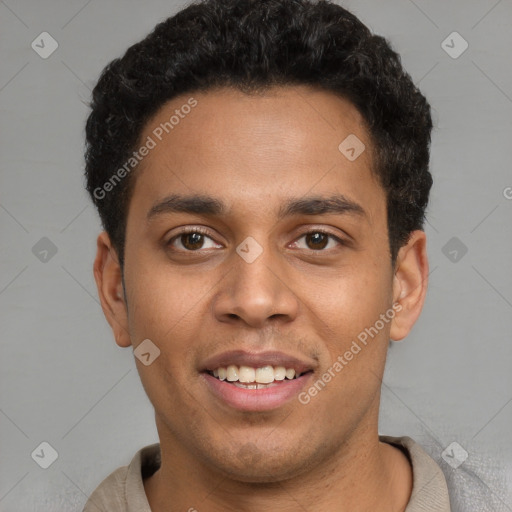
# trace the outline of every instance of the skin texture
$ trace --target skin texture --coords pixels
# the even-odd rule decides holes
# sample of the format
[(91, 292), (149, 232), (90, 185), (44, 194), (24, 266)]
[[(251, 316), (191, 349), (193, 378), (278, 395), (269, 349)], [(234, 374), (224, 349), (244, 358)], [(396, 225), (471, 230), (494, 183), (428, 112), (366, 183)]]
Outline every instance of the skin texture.
[[(378, 416), (381, 382), (389, 340), (404, 339), (420, 314), (427, 288), (428, 266), (424, 231), (414, 231), (407, 245), (400, 249), (394, 269), (391, 264), (388, 242), (385, 193), (372, 173), (371, 142), (361, 115), (351, 103), (329, 93), (304, 86), (273, 88), (264, 94), (248, 95), (226, 88), (174, 98), (149, 121), (141, 136), (142, 141), (192, 95), (199, 104), (145, 157), (138, 170), (127, 219), (124, 278), (125, 296), (117, 256), (105, 231), (99, 235), (94, 271), (102, 306), (119, 346), (135, 348), (149, 338), (162, 352), (149, 367), (135, 359), (142, 383), (154, 407), (162, 454), (162, 467), (144, 482), (151, 510), (246, 511), (299, 510), (399, 512), (405, 510), (412, 487), (411, 467), (401, 451), (378, 440)], [(237, 348), (252, 351), (279, 350), (313, 363), (315, 369), (308, 387), (350, 348), (352, 341), (398, 302), (402, 310), (305, 406), (295, 399), (269, 412), (239, 412), (219, 400), (209, 390), (199, 372), (206, 358)], [(329, 197), (339, 193), (363, 207), (365, 214), (339, 213), (278, 217), (279, 208), (290, 198)], [(172, 194), (205, 194), (225, 203), (227, 211), (220, 216), (170, 212), (146, 218), (153, 205)], [(352, 163), (338, 149), (339, 143), (353, 133), (366, 144), (366, 150)], [(207, 231), (203, 248), (187, 252), (187, 239), (176, 237), (181, 229), (200, 226)], [(254, 262), (248, 263), (236, 253), (236, 247), (250, 235), (264, 250)], [(329, 237), (327, 247), (305, 235), (320, 228), (345, 241), (344, 245)]]

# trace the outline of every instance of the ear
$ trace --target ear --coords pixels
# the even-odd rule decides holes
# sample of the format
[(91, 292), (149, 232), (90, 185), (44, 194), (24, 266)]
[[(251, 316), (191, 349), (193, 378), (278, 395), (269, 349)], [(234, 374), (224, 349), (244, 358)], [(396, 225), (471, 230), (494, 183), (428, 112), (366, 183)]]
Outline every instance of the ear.
[(406, 245), (400, 248), (397, 256), (393, 281), (393, 302), (396, 313), (391, 323), (390, 338), (396, 341), (401, 340), (408, 335), (419, 316), (423, 307), (427, 290), (429, 269), (426, 248), (426, 236), (423, 230), (417, 230), (412, 232)]
[(127, 347), (131, 345), (131, 341), (128, 332), (128, 321), (127, 308), (125, 300), (122, 279), (122, 273), (116, 252), (112, 245), (109, 236), (104, 230), (97, 238), (97, 252), (94, 264), (94, 275), (102, 308), (105, 316), (112, 329), (117, 344), (121, 347)]

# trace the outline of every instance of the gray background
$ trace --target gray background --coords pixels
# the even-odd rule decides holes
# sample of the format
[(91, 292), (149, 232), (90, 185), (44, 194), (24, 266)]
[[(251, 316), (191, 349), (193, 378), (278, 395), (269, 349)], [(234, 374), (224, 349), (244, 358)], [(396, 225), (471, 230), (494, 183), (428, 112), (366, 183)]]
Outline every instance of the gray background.
[[(103, 67), (184, 3), (169, 1), (0, 0), (1, 107), (0, 240), (0, 510), (5, 512), (46, 511), (80, 511), (92, 490), (114, 469), (129, 462), (138, 448), (157, 441), (152, 408), (141, 387), (131, 349), (118, 349), (99, 306), (92, 271), (99, 220), (83, 188), (83, 129), (90, 92)], [(435, 124), (432, 149), (433, 188), (426, 229), (431, 269), (429, 293), (424, 312), (408, 339), (391, 347), (383, 388), (380, 433), (411, 436), (423, 445), (441, 465), (455, 491), (454, 510), (512, 511), (512, 239), (510, 225), (512, 214), (512, 142), (512, 4), (510, 0), (405, 1), (354, 0), (342, 2), (376, 32), (386, 36), (403, 57), (404, 65), (433, 105)], [(30, 45), (45, 30), (58, 42), (58, 50), (43, 60)], [(440, 44), (455, 30), (470, 44), (458, 59), (448, 55)], [(442, 451), (454, 441), (469, 453), (467, 459), (455, 470), (441, 457)], [(58, 457), (48, 469), (42, 469), (31, 456), (44, 440), (58, 452)], [(451, 38), (445, 43), (458, 53), (463, 41)]]

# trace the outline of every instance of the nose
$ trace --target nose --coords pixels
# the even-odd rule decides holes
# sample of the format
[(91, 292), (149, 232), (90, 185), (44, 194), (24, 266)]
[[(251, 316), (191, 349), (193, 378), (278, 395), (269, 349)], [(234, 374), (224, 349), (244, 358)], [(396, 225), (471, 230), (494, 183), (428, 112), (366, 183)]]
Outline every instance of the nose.
[(232, 254), (233, 264), (231, 271), (222, 282), (222, 287), (214, 297), (213, 302), (214, 315), (219, 321), (232, 323), (241, 322), (251, 327), (260, 328), (277, 321), (290, 322), (296, 318), (299, 308), (299, 301), (292, 289), (293, 285), (285, 270), (283, 262), (279, 262), (278, 257), (273, 255), (269, 248), (264, 248), (261, 254), (252, 262), (247, 261), (236, 252)]

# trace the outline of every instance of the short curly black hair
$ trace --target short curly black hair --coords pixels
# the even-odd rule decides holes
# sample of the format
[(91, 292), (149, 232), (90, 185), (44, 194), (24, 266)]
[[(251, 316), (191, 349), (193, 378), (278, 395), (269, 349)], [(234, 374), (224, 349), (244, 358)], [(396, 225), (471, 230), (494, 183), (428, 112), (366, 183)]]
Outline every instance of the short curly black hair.
[(374, 34), (354, 15), (337, 4), (324, 0), (201, 0), (191, 4), (173, 16), (158, 24), (146, 38), (130, 47), (122, 58), (115, 59), (105, 67), (92, 93), (91, 111), (86, 124), (86, 187), (99, 212), (100, 217), (123, 266), (126, 220), (135, 173), (129, 175), (105, 193), (104, 185), (134, 153), (146, 123), (169, 100), (182, 94), (222, 87), (233, 87), (246, 93), (264, 91), (273, 86), (307, 85), (336, 94), (351, 101), (363, 116), (372, 142), (373, 170), (386, 193), (389, 246), (393, 265), (399, 248), (407, 242), (413, 230), (422, 229), (432, 180), (428, 167), (432, 122), (429, 104), (402, 67), (400, 57), (383, 37)]

